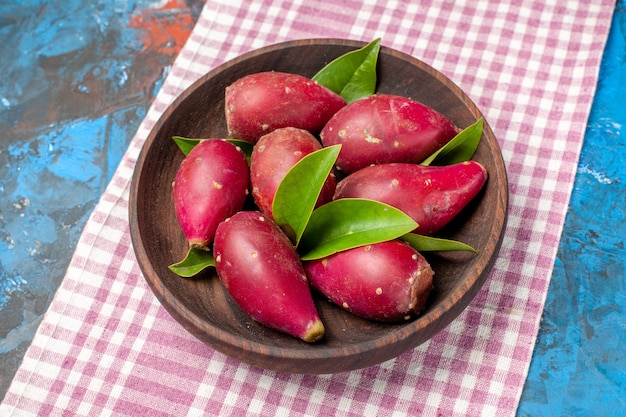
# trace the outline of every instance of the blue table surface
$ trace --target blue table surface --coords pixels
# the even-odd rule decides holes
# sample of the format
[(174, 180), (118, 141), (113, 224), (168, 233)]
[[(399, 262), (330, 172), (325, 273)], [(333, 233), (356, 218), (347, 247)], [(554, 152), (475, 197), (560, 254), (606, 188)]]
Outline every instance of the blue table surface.
[[(79, 235), (199, 15), (203, 0), (133, 1), (29, 0), (4, 2), (0, 6), (0, 133), (0, 396), (1, 401), (68, 266)], [(623, 0), (618, 0), (600, 72), (600, 78), (587, 129), (576, 179), (531, 366), (517, 416), (623, 416), (626, 409), (626, 283), (625, 213), (626, 189), (625, 141), (626, 106), (622, 97), (626, 96), (626, 12)]]

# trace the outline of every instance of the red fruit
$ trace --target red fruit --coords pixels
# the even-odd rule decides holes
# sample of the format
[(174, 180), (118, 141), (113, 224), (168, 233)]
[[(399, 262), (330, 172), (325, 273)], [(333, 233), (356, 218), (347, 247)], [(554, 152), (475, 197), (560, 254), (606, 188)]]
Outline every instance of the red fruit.
[(431, 235), (447, 225), (480, 191), (487, 179), (487, 171), (479, 162), (469, 161), (447, 166), (423, 166), (415, 164), (385, 164), (369, 166), (353, 173), (338, 183), (334, 198), (367, 198), (391, 205), (402, 211), (418, 223), (417, 233), (424, 235)]
[(213, 241), (218, 224), (243, 208), (248, 191), (249, 179), (249, 170), (245, 156), (242, 151), (231, 143), (219, 139), (203, 140), (195, 146), (182, 161), (173, 184), (173, 197), (176, 217), (186, 238), (191, 246), (205, 248)]
[(356, 315), (374, 320), (391, 322), (410, 319), (423, 310), (432, 287), (433, 270), (423, 256), (406, 243), (398, 240), (359, 247), (336, 253), (326, 258), (305, 262), (305, 269), (312, 285), (333, 302)]
[(331, 118), (320, 133), (324, 146), (343, 144), (336, 166), (347, 174), (369, 165), (394, 162), (417, 163), (425, 159), (453, 138), (458, 132), (457, 127), (444, 116), (424, 104), (397, 95), (377, 94), (351, 103), (340, 110)]
[(313, 342), (323, 338), (324, 327), (319, 317), (312, 298), (307, 278), (300, 260), (291, 243), (275, 223), (258, 211), (241, 211), (219, 225), (217, 231), (214, 244), (214, 254), (217, 273), (230, 295), (240, 308), (261, 324), (300, 338), (308, 342)]
[[(321, 144), (312, 134), (305, 130), (291, 127), (278, 129), (262, 137), (253, 148), (250, 165), (252, 193), (255, 202), (261, 211), (272, 219), (272, 205), (276, 191), (285, 174), (303, 157), (322, 148)], [(331, 172), (323, 186), (316, 207), (332, 200), (336, 184), (336, 176)]]
[(225, 97), (225, 110), (227, 126), (230, 136), (251, 142), (256, 143), (261, 136), (281, 127), (295, 127), (307, 130), (316, 135), (321, 130), (330, 117), (346, 104), (345, 100), (337, 94), (306, 77), (301, 75), (270, 71), (251, 74), (241, 78), (226, 88)]

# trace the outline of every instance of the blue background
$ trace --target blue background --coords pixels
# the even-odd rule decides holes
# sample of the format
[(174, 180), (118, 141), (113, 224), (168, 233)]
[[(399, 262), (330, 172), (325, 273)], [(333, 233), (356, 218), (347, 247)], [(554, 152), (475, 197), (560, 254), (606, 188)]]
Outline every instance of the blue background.
[(0, 399), (2, 399), (49, 304), (64, 275), (83, 227), (110, 179), (200, 13), (204, 2), (188, 0), (90, 1), (74, 0), (4, 1), (0, 2), (0, 163)]

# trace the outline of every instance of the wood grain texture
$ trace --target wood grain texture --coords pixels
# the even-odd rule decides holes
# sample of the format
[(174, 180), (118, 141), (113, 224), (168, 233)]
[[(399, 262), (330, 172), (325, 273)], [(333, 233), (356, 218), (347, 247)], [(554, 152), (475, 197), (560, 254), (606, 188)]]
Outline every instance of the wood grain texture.
[[(460, 253), (432, 254), (427, 257), (435, 271), (434, 290), (426, 309), (420, 317), (407, 323), (393, 324), (378, 323), (359, 318), (337, 307), (318, 294), (313, 295), (327, 332), (322, 342), (310, 344), (260, 325), (245, 315), (232, 301), (212, 269), (193, 279), (183, 279), (172, 273), (166, 266), (184, 257), (187, 245), (176, 221), (171, 198), (171, 185), (183, 156), (171, 138), (176, 135), (199, 138), (225, 137), (224, 88), (245, 74), (269, 70), (291, 72), (311, 76), (335, 57), (365, 45), (355, 41), (330, 39), (297, 40), (274, 45), (245, 54), (215, 69), (201, 78), (175, 100), (152, 130), (140, 155), (133, 178), (130, 196), (130, 228), (135, 252), (145, 278), (162, 305), (180, 324), (199, 339), (230, 356), (255, 366), (280, 371), (299, 373), (333, 373), (367, 367), (392, 358), (426, 341), (441, 330), (463, 311), (487, 278), (501, 244), (507, 217), (508, 189), (505, 166), (497, 142), (487, 122), (485, 123), (483, 138), (474, 158), (486, 167), (490, 177), (483, 191), (441, 235), (471, 244), (480, 254)], [(443, 75), (419, 60), (382, 46), (378, 64), (379, 92), (402, 95), (423, 102), (447, 116), (463, 129), (482, 116), (481, 112), (459, 88)]]

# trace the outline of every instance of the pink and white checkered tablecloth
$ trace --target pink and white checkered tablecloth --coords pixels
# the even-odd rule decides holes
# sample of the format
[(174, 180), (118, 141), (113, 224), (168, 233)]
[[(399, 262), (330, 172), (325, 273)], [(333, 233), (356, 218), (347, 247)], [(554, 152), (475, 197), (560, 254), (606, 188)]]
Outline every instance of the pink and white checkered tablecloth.
[[(63, 283), (54, 298), (0, 408), (0, 416), (69, 416), (300, 415), (323, 416), (335, 415), (512, 416), (516, 411), (530, 362), (577, 166), (580, 150), (614, 6), (613, 0), (500, 0), (364, 0), (266, 0), (260, 1), (208, 0), (196, 26), (84, 230)], [(227, 60), (249, 50), (281, 41), (313, 37), (341, 37), (368, 41), (381, 36), (383, 44), (410, 54), (439, 69), (466, 91), (483, 112), (499, 140), (508, 170), (511, 194), (508, 227), (498, 260), (487, 283), (465, 312), (429, 342), (390, 361), (362, 370), (330, 375), (305, 375), (269, 372), (237, 362), (198, 341), (169, 316), (150, 291), (138, 267), (131, 245), (128, 220), (128, 192), (133, 169), (145, 137), (170, 102), (197, 78)]]

